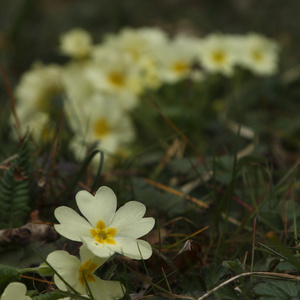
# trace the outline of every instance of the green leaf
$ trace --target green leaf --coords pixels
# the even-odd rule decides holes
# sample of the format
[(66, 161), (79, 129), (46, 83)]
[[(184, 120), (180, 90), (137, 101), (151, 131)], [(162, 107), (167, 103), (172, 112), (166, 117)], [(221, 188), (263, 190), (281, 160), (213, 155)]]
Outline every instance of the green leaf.
[(20, 279), (20, 275), (19, 277), (20, 272), (19, 269), (12, 267), (8, 266), (0, 265), (0, 295), (2, 294), (4, 290), (10, 282), (19, 281)]
[(29, 149), (28, 142), (29, 141), (25, 140), (22, 145), (18, 153), (18, 157), (14, 160), (9, 169), (5, 170), (1, 179), (0, 188), (0, 229), (7, 228), (15, 228), (24, 225), (27, 218), (31, 209), (30, 205), (28, 172), (29, 166)]
[(281, 262), (276, 266), (275, 271), (276, 272), (285, 272), (290, 271), (288, 272), (296, 273), (298, 270), (294, 265), (287, 261), (283, 261)]
[(243, 272), (243, 265), (240, 261), (239, 259), (236, 259), (232, 261), (224, 261), (222, 262), (222, 266), (223, 266), (229, 269), (234, 273), (232, 274), (239, 274)]
[(31, 299), (36, 300), (53, 300), (62, 299), (63, 297), (67, 297), (67, 296), (59, 292), (51, 292), (43, 294), (36, 296), (35, 296)]
[(253, 290), (255, 294), (260, 297), (258, 299), (262, 300), (266, 300), (270, 299), (275, 300), (282, 300), (299, 299), (300, 295), (300, 287), (299, 283), (287, 281), (277, 280), (266, 279), (265, 282), (259, 284), (255, 286)]
[(48, 243), (46, 244), (42, 242), (35, 242), (22, 247), (0, 247), (0, 264), (12, 266), (21, 268), (25, 268), (31, 265), (38, 265), (44, 261), (35, 253), (38, 253), (43, 256), (46, 257), (48, 254), (56, 249), (53, 244)]
[[(207, 291), (208, 291), (214, 288), (226, 280), (231, 274), (230, 270), (226, 267), (222, 265), (218, 265), (213, 263), (213, 264), (208, 267), (204, 267), (202, 277), (206, 285), (206, 287)], [(218, 299), (227, 300), (234, 300), (238, 299), (238, 297), (232, 285), (227, 285), (215, 291), (214, 295), (218, 297)]]

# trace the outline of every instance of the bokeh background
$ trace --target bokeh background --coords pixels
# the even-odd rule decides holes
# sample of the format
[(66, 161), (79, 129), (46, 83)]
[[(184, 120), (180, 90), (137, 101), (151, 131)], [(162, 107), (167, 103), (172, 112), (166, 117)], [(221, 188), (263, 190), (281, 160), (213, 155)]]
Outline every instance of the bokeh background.
[(84, 1), (80, 0), (1, 0), (0, 5), (0, 44), (1, 60), (10, 76), (13, 83), (17, 80), (21, 73), (28, 69), (34, 60), (41, 59), (46, 63), (58, 61), (62, 59), (58, 54), (57, 48), (59, 35), (75, 27), (82, 27), (91, 33), (96, 42), (100, 42), (103, 35), (110, 32), (118, 32), (119, 28), (128, 27), (157, 26), (172, 34), (179, 32), (200, 36), (217, 31), (228, 33), (236, 33), (259, 32), (277, 40), (281, 44), (283, 53), (282, 68), (287, 69), (299, 61), (300, 54), (296, 46), (300, 44), (299, 25), (300, 2), (293, 0), (263, 0), (158, 0), (147, 1), (133, 0), (103, 0), (99, 1), (95, 0)]

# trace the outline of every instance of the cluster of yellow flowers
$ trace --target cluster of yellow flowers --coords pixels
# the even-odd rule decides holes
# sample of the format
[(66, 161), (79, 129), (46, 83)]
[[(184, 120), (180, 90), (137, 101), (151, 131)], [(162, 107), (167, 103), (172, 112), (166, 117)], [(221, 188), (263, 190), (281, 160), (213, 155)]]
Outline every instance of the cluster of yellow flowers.
[(60, 37), (60, 53), (70, 57), (69, 62), (63, 66), (35, 64), (33, 69), (24, 74), (19, 84), (16, 88), (17, 108), (17, 113), (22, 124), (23, 132), (30, 131), (35, 140), (50, 139), (54, 137), (53, 115), (57, 114), (64, 109), (67, 121), (74, 135), (70, 143), (70, 147), (78, 160), (82, 160), (91, 146), (98, 148), (109, 154), (115, 154), (119, 152), (135, 139), (135, 130), (128, 113), (138, 105), (141, 94), (146, 90), (159, 88), (162, 84), (172, 84), (187, 78), (200, 82), (212, 73), (220, 73), (226, 76), (233, 76), (236, 66), (246, 68), (258, 75), (263, 76), (273, 75), (277, 70), (279, 46), (274, 41), (260, 35), (252, 33), (245, 35), (211, 34), (203, 38), (189, 37), (185, 35), (178, 35), (171, 39), (161, 30), (157, 28), (149, 28), (131, 29), (123, 29), (120, 33), (107, 35), (101, 44), (93, 44), (90, 34), (82, 29), (74, 29)]
[[(148, 242), (138, 239), (149, 232), (153, 227), (155, 222), (152, 217), (143, 218), (147, 208), (142, 203), (135, 201), (128, 202), (116, 211), (117, 205), (117, 199), (115, 193), (109, 188), (104, 186), (99, 188), (94, 196), (86, 191), (81, 191), (76, 194), (76, 203), (84, 218), (69, 207), (63, 206), (57, 208), (54, 213), (56, 218), (60, 223), (55, 225), (55, 229), (63, 236), (74, 241), (82, 242), (80, 249), (80, 259), (62, 250), (58, 250), (51, 253), (47, 256), (46, 263), (41, 265), (39, 269), (41, 274), (45, 273), (49, 270), (49, 266), (55, 270), (54, 281), (59, 290), (72, 293), (79, 293), (87, 298), (91, 297), (96, 300), (114, 300), (122, 298), (124, 296), (126, 289), (120, 282), (114, 281), (102, 280), (93, 273), (101, 266), (116, 252), (124, 255), (133, 259), (148, 259), (152, 254), (152, 248)], [(26, 295), (26, 286), (21, 283), (15, 282), (8, 285), (1, 297), (1, 300), (30, 300), (31, 298)], [(61, 299), (72, 299), (68, 297)]]

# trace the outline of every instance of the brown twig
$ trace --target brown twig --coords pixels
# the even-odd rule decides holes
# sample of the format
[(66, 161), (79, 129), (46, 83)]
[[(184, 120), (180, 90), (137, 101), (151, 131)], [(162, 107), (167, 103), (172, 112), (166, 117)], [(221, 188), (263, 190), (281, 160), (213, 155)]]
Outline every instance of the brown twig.
[(162, 184), (151, 180), (146, 178), (143, 179), (143, 180), (148, 183), (160, 189), (171, 193), (176, 195), (180, 197), (183, 197), (188, 200), (196, 204), (200, 207), (205, 208), (209, 208), (209, 204), (198, 199), (185, 194), (177, 190)]
[(0, 230), (0, 244), (6, 244), (25, 245), (37, 241), (45, 241), (50, 242), (56, 240), (60, 235), (55, 231), (54, 227), (46, 224), (36, 223), (28, 223), (22, 227), (16, 228), (11, 228)]
[(246, 272), (235, 276), (225, 281), (206, 293), (197, 299), (198, 300), (202, 300), (206, 298), (212, 294), (219, 289), (232, 282), (242, 277), (251, 276), (265, 277), (269, 277), (273, 278), (291, 280), (300, 281), (300, 276), (296, 276), (283, 273), (262, 272)]

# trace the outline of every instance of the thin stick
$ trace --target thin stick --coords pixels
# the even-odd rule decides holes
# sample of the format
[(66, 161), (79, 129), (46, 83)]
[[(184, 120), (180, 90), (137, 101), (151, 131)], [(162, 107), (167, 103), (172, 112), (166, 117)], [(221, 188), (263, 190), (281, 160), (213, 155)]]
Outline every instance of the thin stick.
[(253, 227), (253, 233), (252, 248), (251, 261), (251, 265), (250, 269), (252, 273), (253, 270), (254, 261), (255, 247), (255, 239), (256, 229), (256, 225), (257, 217), (254, 218)]
[(267, 277), (272, 277), (280, 279), (286, 279), (291, 280), (300, 281), (300, 276), (296, 276), (282, 273), (262, 272), (245, 272), (247, 273), (242, 273), (231, 278), (225, 281), (211, 290), (206, 293), (197, 299), (197, 300), (201, 300), (206, 298), (212, 294), (219, 289), (232, 282), (242, 277), (250, 276)]
[(199, 207), (206, 208), (206, 209), (209, 208), (209, 204), (204, 202), (200, 200), (185, 194), (177, 190), (162, 184), (151, 180), (146, 178), (144, 178), (144, 181), (158, 188), (174, 194), (178, 196), (183, 197), (198, 205)]

